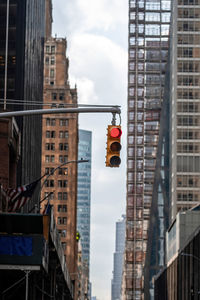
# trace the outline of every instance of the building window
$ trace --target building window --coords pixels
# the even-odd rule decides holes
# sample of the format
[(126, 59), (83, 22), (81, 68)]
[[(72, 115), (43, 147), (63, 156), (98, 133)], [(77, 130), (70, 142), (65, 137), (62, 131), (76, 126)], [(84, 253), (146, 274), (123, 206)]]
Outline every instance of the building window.
[(58, 180), (58, 187), (67, 187), (67, 180)]
[(58, 217), (57, 222), (58, 225), (62, 225), (62, 224), (66, 225), (67, 223), (67, 218), (65, 217)]
[(63, 192), (62, 194), (62, 192), (58, 192), (58, 200), (67, 200), (67, 192)]
[(50, 53), (50, 46), (48, 44), (46, 47), (46, 53)]
[(43, 198), (47, 199), (52, 200), (54, 199), (54, 193), (52, 192), (45, 192), (44, 196), (46, 196)]
[(57, 100), (57, 93), (52, 93), (52, 100)]
[(68, 149), (68, 143), (60, 143), (59, 146), (59, 150), (62, 151), (67, 151)]
[(68, 131), (63, 131), (65, 132), (61, 131), (59, 133), (59, 138), (68, 138), (69, 136), (69, 135)]
[(45, 64), (48, 65), (49, 65), (49, 56), (46, 56), (45, 59)]
[(53, 56), (51, 56), (51, 65), (54, 65), (55, 63), (55, 57)]
[(51, 46), (51, 53), (54, 54), (55, 52), (55, 46), (53, 46), (55, 45)]
[(51, 168), (47, 167), (46, 169), (45, 167), (45, 174), (47, 175), (51, 173), (53, 173), (54, 169), (55, 168)]
[(45, 183), (45, 187), (54, 187), (54, 180), (46, 180)]
[(50, 77), (53, 78), (54, 78), (54, 69), (50, 69)]
[(55, 143), (46, 143), (45, 146), (45, 150), (49, 150), (54, 151), (55, 149)]
[(61, 233), (61, 237), (66, 237), (66, 230), (62, 230)]
[(59, 155), (59, 162), (62, 163), (69, 161), (68, 160), (68, 156), (66, 155), (62, 156), (64, 155)]
[(55, 156), (53, 155), (51, 155), (50, 160), (51, 162), (55, 162)]
[(67, 212), (67, 205), (58, 205), (57, 207), (57, 211), (60, 212)]
[(60, 126), (68, 126), (68, 119), (60, 119), (59, 122)]
[(45, 157), (45, 162), (50, 162), (50, 157), (51, 156), (47, 155)]
[(50, 118), (47, 118), (46, 121), (46, 126), (50, 126)]
[(65, 94), (64, 93), (60, 93), (59, 96), (59, 100), (64, 100), (65, 98)]
[(56, 124), (56, 120), (52, 118), (47, 118), (46, 121), (46, 126), (55, 126)]
[(50, 85), (53, 86), (54, 85), (54, 81), (50, 81)]
[(64, 133), (65, 132), (61, 131), (59, 133), (59, 138), (64, 138)]
[(68, 173), (68, 169), (66, 168), (59, 168), (58, 173), (60, 175), (67, 175)]
[(55, 131), (46, 131), (46, 138), (55, 138)]

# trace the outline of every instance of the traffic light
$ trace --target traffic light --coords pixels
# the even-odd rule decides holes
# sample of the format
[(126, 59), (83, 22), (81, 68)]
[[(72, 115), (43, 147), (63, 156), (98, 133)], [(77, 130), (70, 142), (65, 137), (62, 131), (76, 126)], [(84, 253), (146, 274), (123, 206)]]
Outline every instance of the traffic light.
[(106, 167), (119, 167), (119, 166), (121, 162), (120, 155), (121, 145), (120, 140), (122, 132), (121, 127), (120, 125), (108, 125), (107, 132), (107, 144), (106, 163)]
[(76, 241), (78, 242), (80, 239), (80, 234), (77, 230), (76, 235)]

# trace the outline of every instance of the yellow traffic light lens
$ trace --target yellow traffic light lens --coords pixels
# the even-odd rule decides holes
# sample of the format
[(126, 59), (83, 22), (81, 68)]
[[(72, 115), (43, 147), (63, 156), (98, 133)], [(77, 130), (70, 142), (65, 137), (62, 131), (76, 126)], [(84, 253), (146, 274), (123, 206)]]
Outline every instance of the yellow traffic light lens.
[(110, 160), (110, 165), (113, 166), (119, 166), (121, 162), (121, 160), (119, 156), (112, 156)]
[(118, 142), (113, 142), (110, 146), (110, 150), (114, 152), (122, 150), (121, 149), (121, 144)]

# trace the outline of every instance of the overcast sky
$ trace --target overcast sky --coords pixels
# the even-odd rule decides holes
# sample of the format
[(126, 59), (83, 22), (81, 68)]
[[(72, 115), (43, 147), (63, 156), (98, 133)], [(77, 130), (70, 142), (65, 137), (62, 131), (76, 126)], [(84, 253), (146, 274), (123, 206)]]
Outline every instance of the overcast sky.
[(90, 279), (92, 283), (92, 295), (97, 297), (98, 300), (111, 300), (111, 282), (113, 266), (113, 253), (115, 249), (115, 223), (125, 212), (125, 207), (126, 197), (125, 193), (126, 187), (126, 123), (127, 83), (127, 74), (128, 8), (128, 0), (53, 0), (53, 35), (57, 34), (57, 37), (66, 37), (68, 46), (67, 53), (70, 62), (69, 79), (72, 88), (77, 83), (78, 97), (79, 103), (94, 104), (104, 104), (121, 105), (122, 111), (122, 163), (120, 168), (105, 168), (106, 140), (106, 131), (107, 125), (111, 124), (112, 114), (88, 114), (80, 115), (79, 120), (79, 128), (92, 131), (92, 183), (91, 206), (91, 246)]

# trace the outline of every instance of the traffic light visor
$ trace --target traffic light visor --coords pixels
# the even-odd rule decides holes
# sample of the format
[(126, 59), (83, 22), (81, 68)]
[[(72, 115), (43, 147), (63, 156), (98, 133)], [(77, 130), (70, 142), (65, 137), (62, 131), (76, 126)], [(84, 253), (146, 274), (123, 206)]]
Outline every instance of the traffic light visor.
[(120, 137), (122, 134), (122, 130), (120, 128), (116, 127), (115, 127), (113, 128), (112, 128), (110, 132), (110, 136), (113, 138), (120, 138)]

